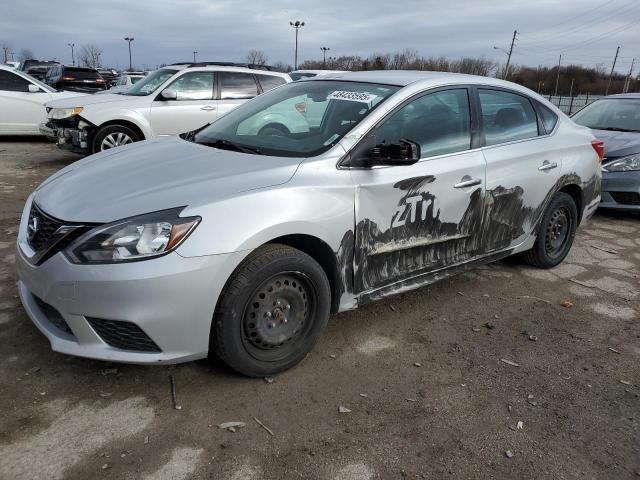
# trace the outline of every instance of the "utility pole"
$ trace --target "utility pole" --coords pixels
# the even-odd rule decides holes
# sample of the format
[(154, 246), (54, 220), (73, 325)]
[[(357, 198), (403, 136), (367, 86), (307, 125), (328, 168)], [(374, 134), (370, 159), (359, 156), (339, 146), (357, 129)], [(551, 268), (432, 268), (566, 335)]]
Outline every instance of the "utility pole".
[(326, 68), (326, 53), (331, 49), (328, 47), (327, 47), (324, 46), (319, 48), (323, 51), (323, 68)]
[(517, 30), (514, 30), (514, 31), (510, 48), (508, 54), (507, 62), (505, 68), (504, 72), (503, 79), (506, 79), (508, 75), (510, 63), (510, 61), (513, 51), (514, 46), (517, 35)]
[(196, 63), (196, 54), (198, 53), (197, 51), (193, 51), (193, 62)]
[(295, 30), (295, 47), (294, 66), (294, 70), (297, 70), (298, 50), (298, 33), (299, 29), (305, 25), (304, 21), (302, 21), (296, 20), (295, 22), (291, 21), (290, 22), (290, 26), (291, 26), (296, 29)]
[(4, 63), (6, 63), (8, 59), (8, 53), (9, 47), (2, 47), (4, 52)]
[(624, 88), (622, 93), (628, 93), (628, 89), (629, 90), (633, 72), (634, 67), (635, 63), (635, 58), (633, 58), (632, 61), (628, 76), (625, 82)]
[(71, 48), (72, 60), (72, 65), (75, 66), (74, 48), (75, 44), (76, 43), (68, 43), (67, 45)]
[(129, 58), (129, 71), (132, 71), (132, 61), (131, 46), (131, 42), (135, 41), (133, 37), (125, 37), (124, 40), (128, 42)]
[(605, 93), (605, 96), (608, 95), (609, 90), (611, 85), (615, 67), (617, 60), (620, 48), (620, 46), (618, 46), (616, 52), (613, 63), (608, 83)]
[(560, 73), (560, 68), (562, 56), (562, 54), (560, 54), (558, 63), (556, 80), (555, 85), (555, 89), (554, 96), (557, 96), (558, 92), (559, 79)]

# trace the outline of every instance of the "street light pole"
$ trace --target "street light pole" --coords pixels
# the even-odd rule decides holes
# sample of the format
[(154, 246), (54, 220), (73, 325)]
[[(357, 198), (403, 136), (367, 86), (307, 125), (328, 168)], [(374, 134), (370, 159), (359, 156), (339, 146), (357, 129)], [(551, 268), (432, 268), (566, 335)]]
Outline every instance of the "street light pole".
[(290, 26), (291, 26), (296, 29), (295, 30), (295, 47), (294, 66), (294, 70), (297, 70), (298, 48), (298, 32), (301, 27), (305, 25), (306, 24), (302, 21), (296, 20), (295, 22), (291, 21), (290, 22)]
[(8, 53), (9, 47), (2, 47), (4, 51), (4, 62), (6, 63), (8, 59)]
[(328, 47), (323, 47), (325, 46), (319, 48), (323, 51), (323, 68), (326, 68), (326, 53), (331, 49)]
[(72, 65), (75, 66), (74, 48), (75, 44), (76, 43), (68, 43), (68, 45), (71, 49), (72, 59)]
[(124, 40), (128, 42), (129, 58), (129, 71), (132, 71), (132, 61), (131, 46), (131, 42), (135, 40), (134, 39), (133, 37), (125, 37)]
[(197, 51), (193, 51), (193, 62), (196, 63), (196, 54), (198, 53)]

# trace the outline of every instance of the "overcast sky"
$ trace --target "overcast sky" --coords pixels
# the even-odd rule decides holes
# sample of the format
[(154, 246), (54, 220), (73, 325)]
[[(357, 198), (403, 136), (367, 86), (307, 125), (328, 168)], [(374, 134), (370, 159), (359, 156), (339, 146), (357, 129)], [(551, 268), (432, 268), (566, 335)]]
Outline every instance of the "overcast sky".
[(133, 63), (140, 67), (193, 59), (192, 50), (198, 50), (198, 60), (244, 61), (249, 49), (264, 50), (270, 62), (282, 61), (293, 64), (294, 30), (289, 25), (289, 20), (303, 20), (306, 24), (300, 31), (299, 60), (322, 58), (321, 46), (331, 47), (329, 55), (357, 54), (367, 56), (372, 53), (414, 48), (424, 55), (457, 58), (465, 56), (483, 57), (503, 61), (506, 55), (492, 46), (508, 49), (514, 28), (520, 32), (514, 51), (513, 62), (532, 66), (557, 64), (559, 54), (563, 52), (563, 63), (601, 64), (610, 69), (617, 45), (622, 46), (616, 70), (627, 73), (633, 56), (640, 58), (640, 0), (283, 0), (256, 1), (244, 0), (21, 0), (4, 2), (0, 8), (0, 43), (9, 43), (16, 55), (23, 48), (29, 48), (41, 59), (56, 59), (70, 64), (71, 55), (68, 43), (97, 45), (103, 49), (103, 64), (115, 67), (128, 67), (128, 51), (124, 36), (133, 36)]

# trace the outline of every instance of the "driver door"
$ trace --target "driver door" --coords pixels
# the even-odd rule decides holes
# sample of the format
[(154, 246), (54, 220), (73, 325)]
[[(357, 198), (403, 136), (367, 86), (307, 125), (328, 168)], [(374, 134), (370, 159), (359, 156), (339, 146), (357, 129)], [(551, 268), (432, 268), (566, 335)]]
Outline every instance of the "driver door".
[[(384, 120), (369, 137), (374, 136), (369, 142), (363, 141), (367, 150), (373, 145), (398, 145), (402, 139), (420, 144), (421, 154), (419, 161), (413, 164), (352, 169), (351, 174), (356, 186), (355, 285), (357, 292), (368, 292), (430, 272), (470, 260), (481, 253), (479, 246), (485, 188), (485, 159), (480, 151), (471, 149), (476, 140), (477, 122), (472, 121), (470, 95), (466, 88), (457, 87), (428, 93), (409, 101)], [(367, 154), (356, 150), (355, 155)]]
[(181, 75), (163, 90), (174, 90), (177, 94), (177, 98), (173, 100), (164, 100), (160, 93), (154, 100), (150, 110), (150, 123), (156, 135), (174, 135), (197, 129), (214, 121), (218, 116), (218, 106), (214, 96), (215, 88), (213, 71), (192, 71)]

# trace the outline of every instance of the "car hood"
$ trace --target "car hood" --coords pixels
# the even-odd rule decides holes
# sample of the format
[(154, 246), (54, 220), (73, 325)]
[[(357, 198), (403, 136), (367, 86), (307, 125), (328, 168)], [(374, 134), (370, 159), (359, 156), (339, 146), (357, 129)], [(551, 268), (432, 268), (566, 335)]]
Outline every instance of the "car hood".
[(631, 155), (640, 152), (640, 133), (632, 132), (623, 132), (603, 130), (591, 129), (595, 137), (605, 142), (605, 157), (612, 159), (627, 155)]
[(290, 180), (303, 158), (275, 157), (247, 154), (208, 147), (183, 140), (178, 137), (164, 137), (157, 139), (128, 145), (94, 155), (74, 163), (61, 170), (48, 179), (36, 189), (34, 201), (44, 211), (54, 217), (68, 222), (105, 223), (136, 215), (183, 206), (195, 207), (225, 199), (241, 192), (283, 184)]
[(75, 97), (84, 97), (88, 96), (88, 94), (76, 92), (68, 91), (57, 91), (55, 92), (51, 92), (51, 96), (52, 100), (53, 101)]
[[(84, 106), (103, 103), (116, 102), (129, 103), (133, 102), (137, 103), (143, 97), (119, 95), (120, 94), (108, 93), (110, 94), (92, 95), (85, 95), (81, 100), (77, 99), (65, 98), (51, 101), (46, 103), (46, 107), (53, 108), (72, 108), (80, 106)], [(79, 96), (77, 93), (73, 96)], [(69, 94), (73, 92), (65, 92)]]

